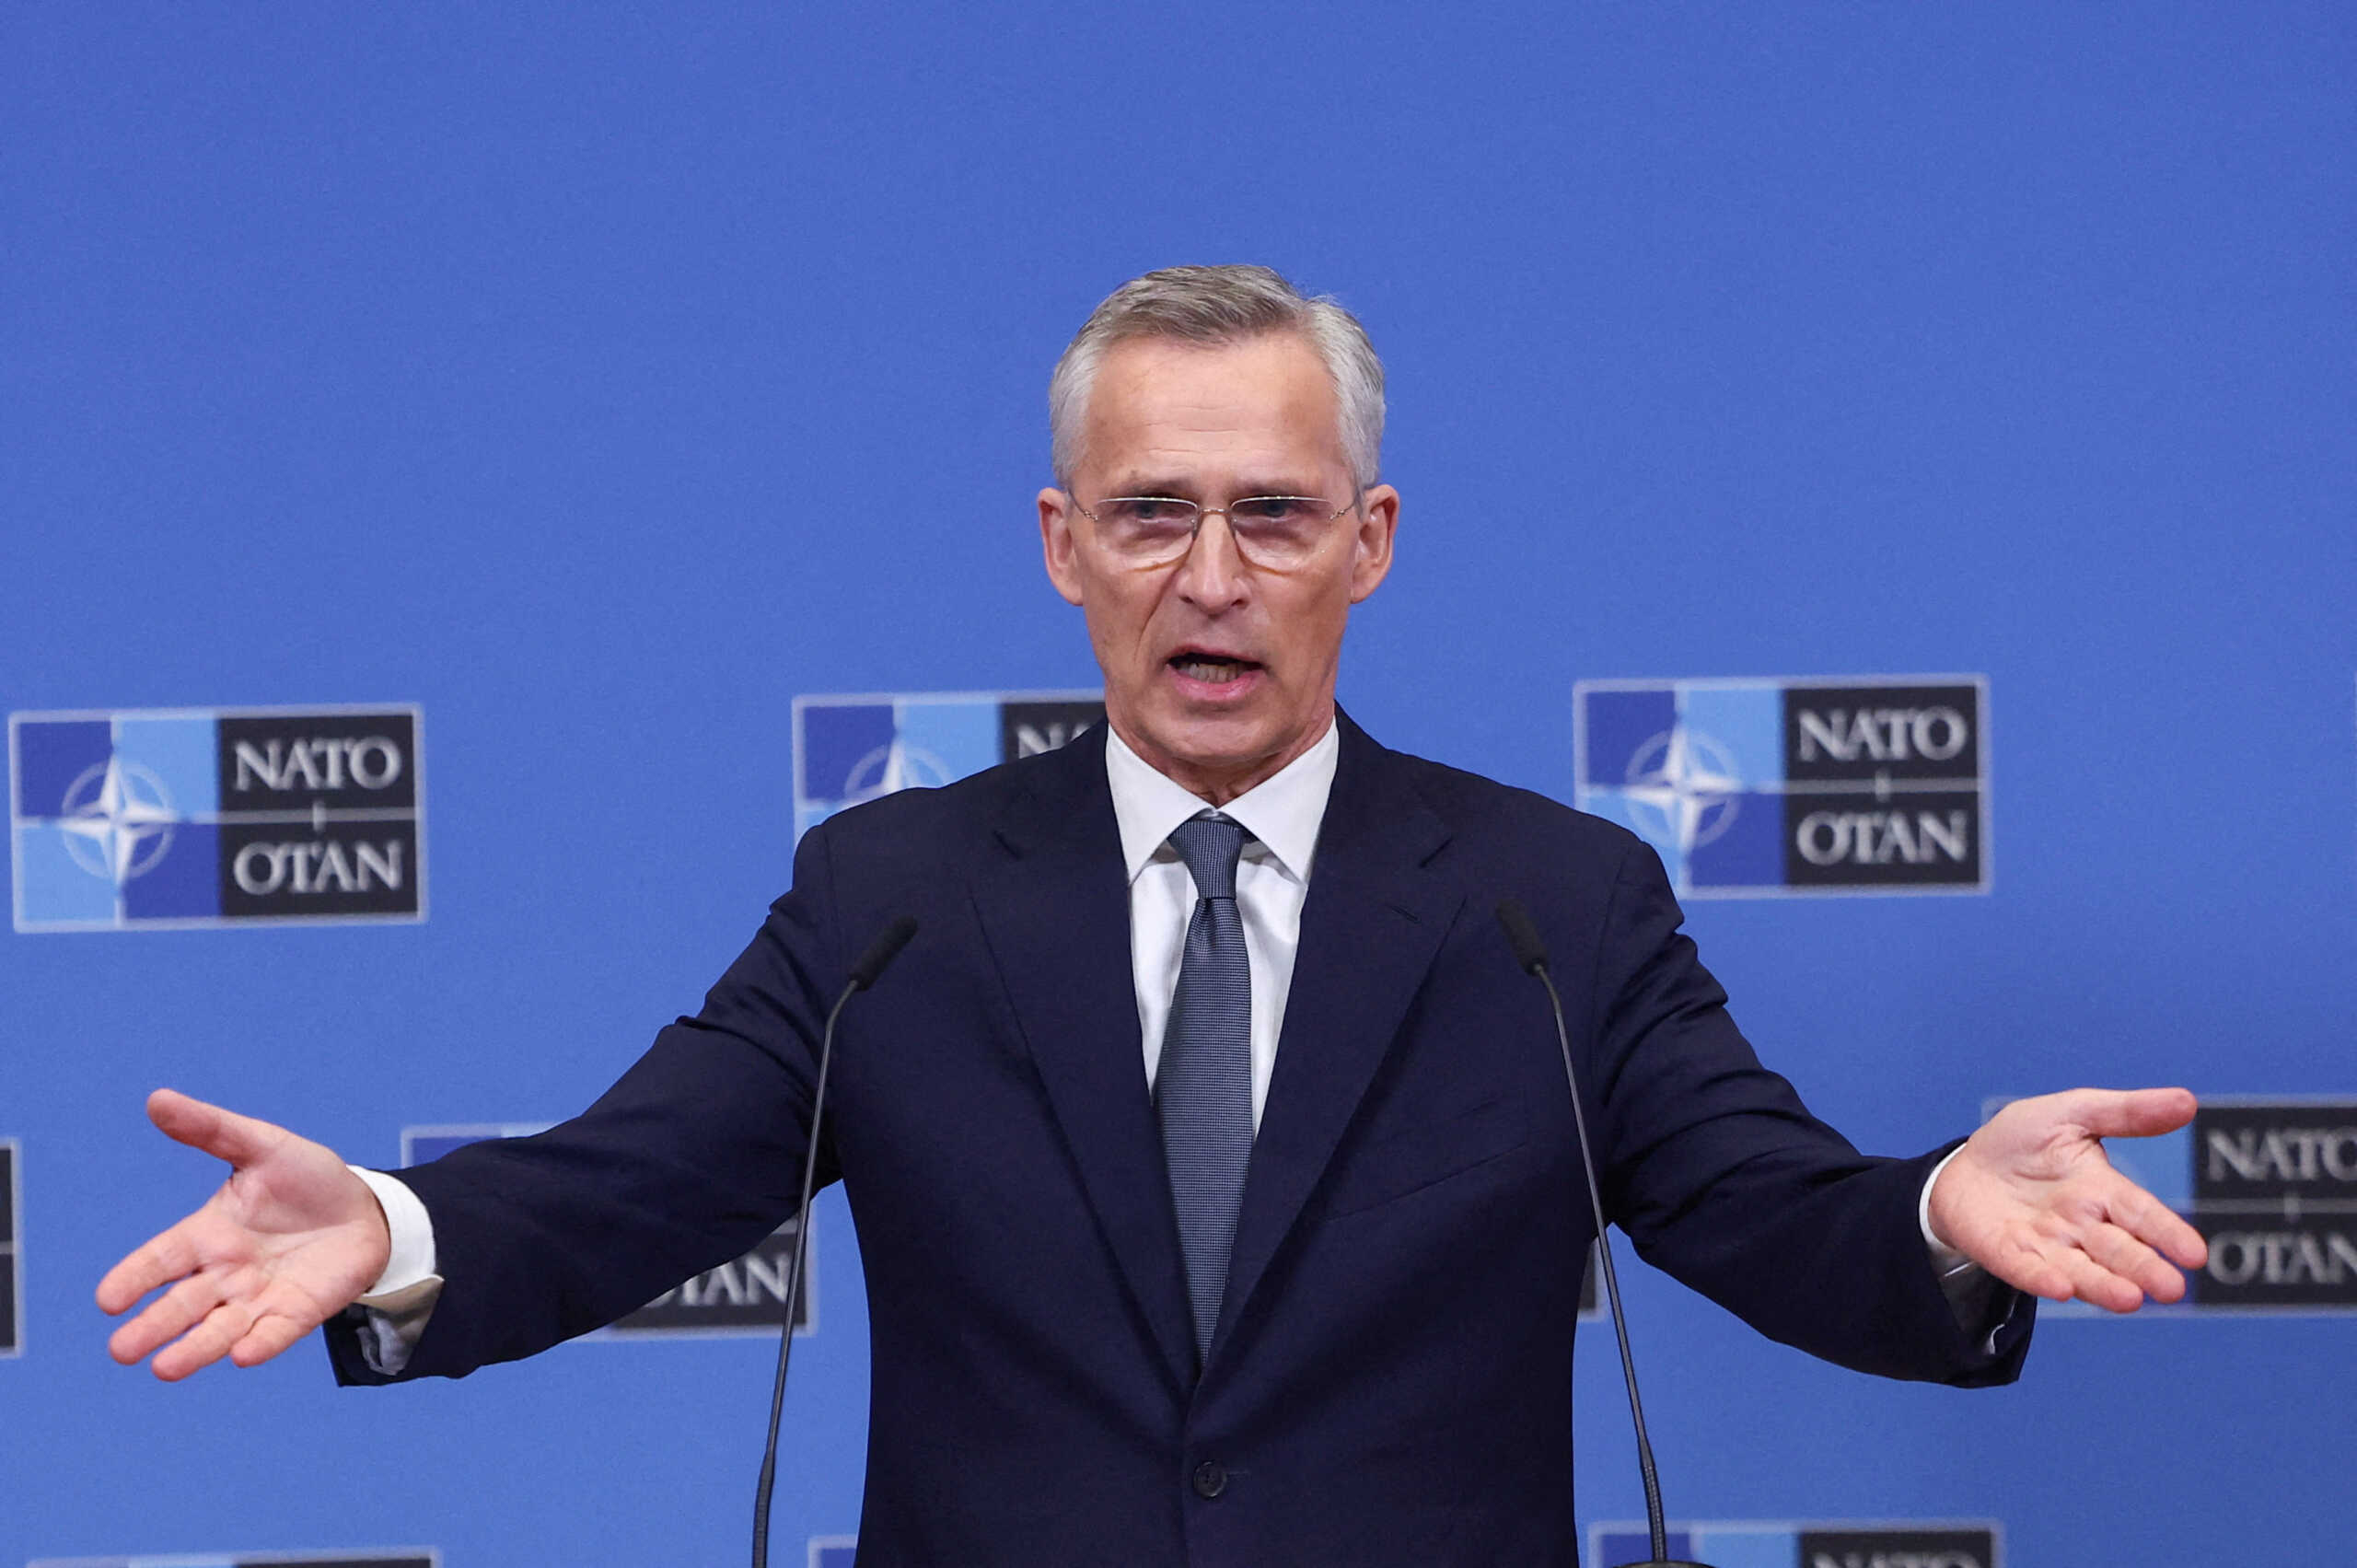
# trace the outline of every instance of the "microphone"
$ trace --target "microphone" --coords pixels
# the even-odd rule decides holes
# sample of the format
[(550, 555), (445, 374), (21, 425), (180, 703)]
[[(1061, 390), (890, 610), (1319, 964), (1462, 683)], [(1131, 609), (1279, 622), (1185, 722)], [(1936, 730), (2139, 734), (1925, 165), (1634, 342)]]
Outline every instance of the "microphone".
[(853, 992), (869, 989), (916, 934), (918, 923), (912, 917), (901, 916), (892, 921), (880, 932), (848, 972), (848, 990)]
[(1600, 1196), (1600, 1191), (1560, 995), (1550, 974), (1544, 945), (1524, 905), (1510, 896), (1496, 905), (1495, 914), (1520, 968), (1543, 984), (1550, 1000), (1569, 1089), (1583, 1172), (1596, 1227), (1596, 1252), (1608, 1297), (1631, 1410), (1647, 1513), (1651, 1556), (1643, 1563), (1623, 1564), (1620, 1568), (1704, 1568), (1708, 1565), (1667, 1558), (1667, 1534), (1653, 1451), (1646, 1430)]
[(892, 920), (874, 939), (848, 972), (846, 985), (835, 1000), (825, 1020), (797, 1214), (796, 1239), (789, 1273), (785, 1317), (774, 1381), (767, 1442), (757, 1487), (751, 1558), (753, 1568), (767, 1568), (769, 1523), (774, 1487), (779, 1436), (795, 1323), (798, 1317), (809, 1244), (809, 1224), (821, 1127), (835, 1032), (839, 1018), (852, 996), (871, 987), (917, 933), (918, 921), (906, 915)]

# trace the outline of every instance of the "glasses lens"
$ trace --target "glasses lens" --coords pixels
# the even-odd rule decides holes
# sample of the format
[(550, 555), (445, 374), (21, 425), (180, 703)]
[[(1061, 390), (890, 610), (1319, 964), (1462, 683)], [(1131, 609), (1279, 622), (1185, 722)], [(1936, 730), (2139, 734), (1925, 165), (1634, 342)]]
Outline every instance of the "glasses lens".
[(1198, 510), (1192, 502), (1165, 497), (1111, 497), (1098, 503), (1093, 509), (1103, 543), (1112, 552), (1134, 560), (1155, 562), (1185, 553), (1196, 530)]
[(1309, 559), (1327, 540), (1340, 507), (1322, 498), (1296, 496), (1261, 496), (1237, 501), (1227, 511), (1240, 552), (1256, 564), (1276, 569), (1296, 566)]

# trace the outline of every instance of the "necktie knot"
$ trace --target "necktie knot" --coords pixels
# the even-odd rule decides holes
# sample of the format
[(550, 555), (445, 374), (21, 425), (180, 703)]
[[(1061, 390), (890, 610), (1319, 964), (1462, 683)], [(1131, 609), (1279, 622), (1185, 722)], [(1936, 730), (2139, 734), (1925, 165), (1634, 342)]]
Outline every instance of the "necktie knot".
[(1168, 842), (1187, 866), (1202, 898), (1214, 900), (1235, 898), (1236, 876), (1245, 834), (1241, 824), (1223, 816), (1205, 813), (1183, 823), (1169, 835)]

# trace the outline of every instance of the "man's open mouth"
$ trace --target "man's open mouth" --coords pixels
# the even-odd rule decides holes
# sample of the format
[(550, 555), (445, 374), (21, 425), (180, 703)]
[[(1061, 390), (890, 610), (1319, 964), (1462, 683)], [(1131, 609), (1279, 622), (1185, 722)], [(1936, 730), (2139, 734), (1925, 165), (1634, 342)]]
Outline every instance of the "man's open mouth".
[(1211, 684), (1229, 684), (1248, 672), (1263, 668), (1257, 662), (1230, 656), (1213, 654), (1189, 649), (1174, 655), (1167, 662), (1174, 670), (1189, 679)]

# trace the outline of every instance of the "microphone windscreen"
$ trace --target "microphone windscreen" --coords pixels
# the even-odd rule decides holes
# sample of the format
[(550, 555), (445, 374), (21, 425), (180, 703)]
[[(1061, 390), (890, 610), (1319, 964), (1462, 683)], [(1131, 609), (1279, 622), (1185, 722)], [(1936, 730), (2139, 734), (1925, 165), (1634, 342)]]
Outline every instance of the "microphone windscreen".
[(1548, 964), (1545, 947), (1527, 911), (1519, 900), (1508, 896), (1496, 906), (1495, 916), (1514, 951), (1516, 961), (1526, 973), (1535, 974)]
[(919, 926), (913, 917), (902, 916), (895, 919), (882, 930), (850, 970), (849, 982), (853, 989), (864, 991), (872, 985), (914, 935)]

